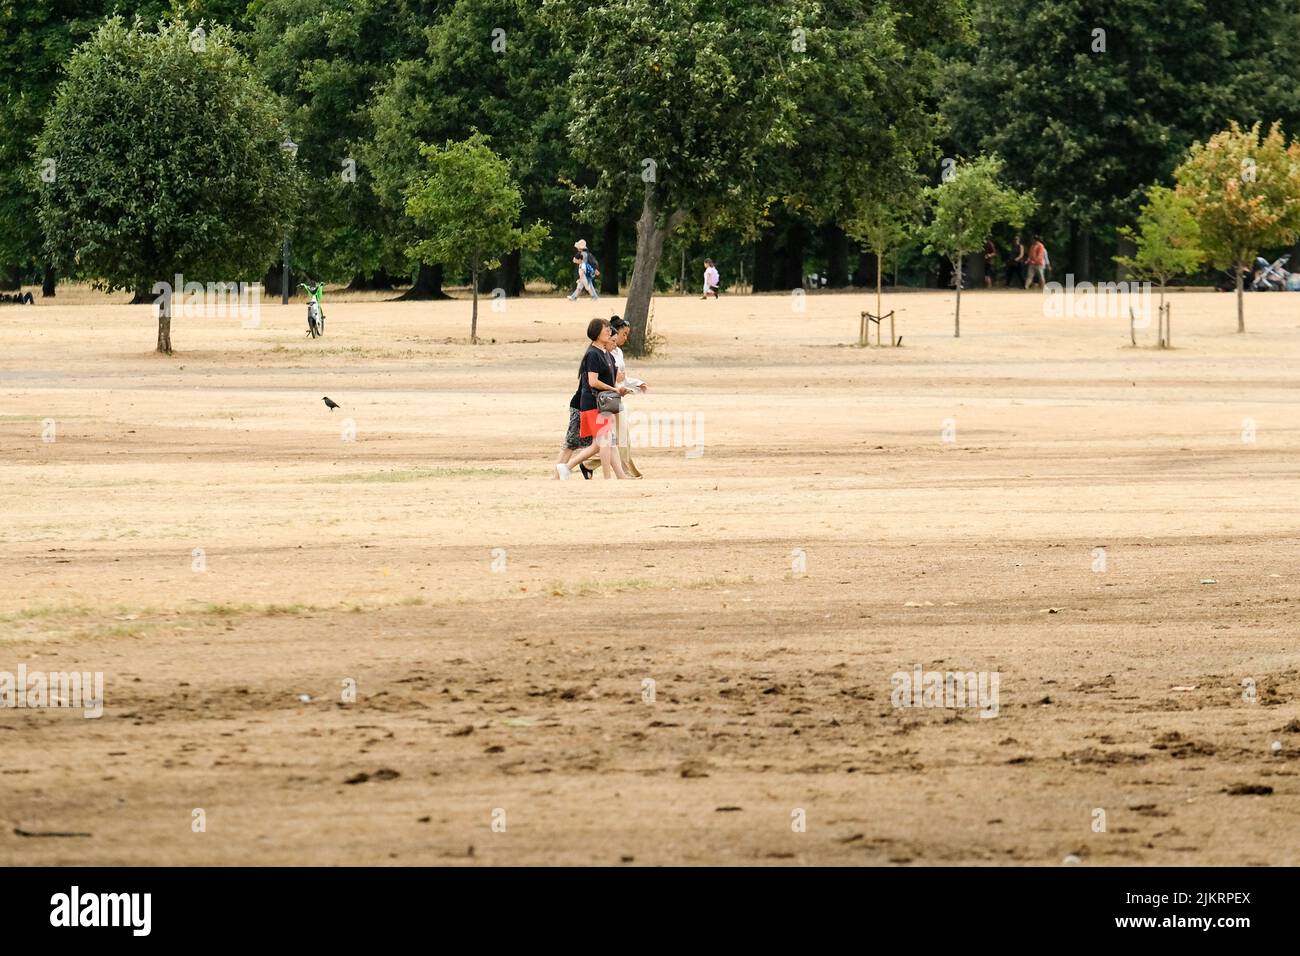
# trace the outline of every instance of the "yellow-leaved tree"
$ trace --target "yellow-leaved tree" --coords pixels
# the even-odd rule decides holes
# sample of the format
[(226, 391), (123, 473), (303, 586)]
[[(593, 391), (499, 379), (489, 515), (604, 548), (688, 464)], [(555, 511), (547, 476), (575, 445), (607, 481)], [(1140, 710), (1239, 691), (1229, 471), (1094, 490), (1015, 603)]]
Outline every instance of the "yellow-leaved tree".
[(1280, 125), (1275, 122), (1261, 139), (1259, 123), (1246, 130), (1234, 122), (1229, 128), (1213, 135), (1207, 142), (1195, 144), (1175, 174), (1178, 192), (1187, 197), (1200, 233), (1200, 246), (1215, 267), (1234, 270), (1237, 300), (1238, 332), (1244, 332), (1243, 275), (1261, 249), (1292, 244), (1300, 233), (1300, 143), (1287, 144)]

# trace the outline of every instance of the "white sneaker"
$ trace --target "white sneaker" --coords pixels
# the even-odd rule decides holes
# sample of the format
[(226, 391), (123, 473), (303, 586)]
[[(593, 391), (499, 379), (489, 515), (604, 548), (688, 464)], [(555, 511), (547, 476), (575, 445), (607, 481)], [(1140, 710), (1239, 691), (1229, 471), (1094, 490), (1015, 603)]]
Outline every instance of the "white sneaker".
[(567, 480), (571, 474), (571, 468), (565, 464), (561, 463), (557, 463), (555, 466), (560, 480)]

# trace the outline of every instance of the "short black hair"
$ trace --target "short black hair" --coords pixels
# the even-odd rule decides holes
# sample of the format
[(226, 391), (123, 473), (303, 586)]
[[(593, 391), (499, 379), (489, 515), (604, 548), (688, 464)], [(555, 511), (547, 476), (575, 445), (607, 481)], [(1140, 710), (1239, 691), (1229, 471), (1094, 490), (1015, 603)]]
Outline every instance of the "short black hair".
[(592, 319), (587, 328), (587, 336), (589, 340), (593, 342), (598, 339), (602, 331), (610, 323), (603, 319)]
[(609, 324), (612, 330), (616, 332), (620, 331), (624, 328), (630, 327), (630, 322), (616, 315), (611, 317)]

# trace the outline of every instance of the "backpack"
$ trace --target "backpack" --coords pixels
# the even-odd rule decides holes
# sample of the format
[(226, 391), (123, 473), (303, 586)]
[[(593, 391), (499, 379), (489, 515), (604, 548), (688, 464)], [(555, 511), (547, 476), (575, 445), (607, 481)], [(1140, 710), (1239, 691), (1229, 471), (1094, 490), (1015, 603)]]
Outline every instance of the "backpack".
[(599, 263), (595, 256), (587, 251), (584, 266), (585, 273), (588, 278), (592, 278), (599, 270)]

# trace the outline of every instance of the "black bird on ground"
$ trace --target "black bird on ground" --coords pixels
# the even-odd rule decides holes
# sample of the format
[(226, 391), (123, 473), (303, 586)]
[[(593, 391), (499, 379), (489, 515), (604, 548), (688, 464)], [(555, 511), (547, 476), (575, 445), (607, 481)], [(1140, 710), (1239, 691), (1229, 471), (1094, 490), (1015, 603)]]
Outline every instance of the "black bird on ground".
[(340, 406), (328, 397), (323, 397), (323, 401), (326, 406), (332, 411)]

